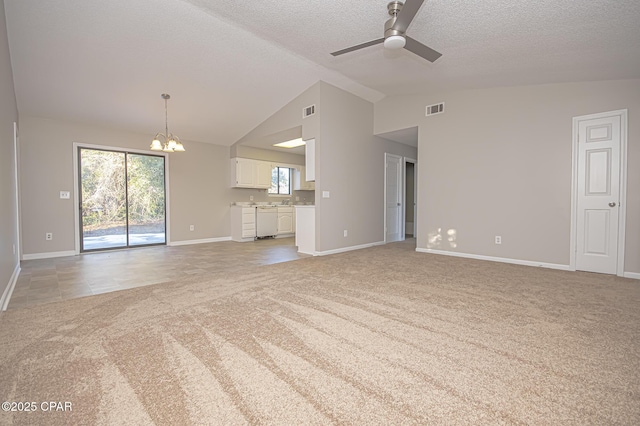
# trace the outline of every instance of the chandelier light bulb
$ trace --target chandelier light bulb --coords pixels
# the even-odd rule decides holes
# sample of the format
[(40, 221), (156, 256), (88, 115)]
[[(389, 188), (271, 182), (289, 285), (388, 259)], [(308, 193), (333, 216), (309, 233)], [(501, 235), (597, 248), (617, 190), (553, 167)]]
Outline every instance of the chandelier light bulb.
[(158, 138), (155, 138), (152, 142), (151, 147), (150, 145), (151, 150), (158, 151), (162, 150), (163, 149), (162, 144)]

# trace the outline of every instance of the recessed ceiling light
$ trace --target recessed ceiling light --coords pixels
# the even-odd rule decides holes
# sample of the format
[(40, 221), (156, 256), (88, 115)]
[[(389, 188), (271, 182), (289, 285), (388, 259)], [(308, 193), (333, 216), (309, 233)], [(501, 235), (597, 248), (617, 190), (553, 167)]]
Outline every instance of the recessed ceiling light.
[(296, 139), (292, 140), (275, 144), (273, 146), (285, 148), (293, 148), (305, 145), (307, 143), (300, 138)]

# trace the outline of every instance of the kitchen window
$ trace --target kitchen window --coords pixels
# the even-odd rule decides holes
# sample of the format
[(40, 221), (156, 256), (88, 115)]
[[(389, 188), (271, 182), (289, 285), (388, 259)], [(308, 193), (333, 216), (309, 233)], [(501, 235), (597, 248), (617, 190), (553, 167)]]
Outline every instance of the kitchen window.
[(272, 170), (272, 175), (271, 186), (268, 192), (271, 195), (291, 195), (291, 169), (284, 167), (274, 167)]

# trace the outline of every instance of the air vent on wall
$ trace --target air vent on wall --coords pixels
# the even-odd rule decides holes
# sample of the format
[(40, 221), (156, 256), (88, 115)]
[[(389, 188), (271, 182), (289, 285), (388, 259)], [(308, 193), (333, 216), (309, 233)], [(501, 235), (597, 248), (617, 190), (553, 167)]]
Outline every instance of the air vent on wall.
[(444, 112), (444, 102), (438, 104), (430, 105), (426, 107), (426, 116), (442, 113)]
[(310, 116), (315, 114), (315, 105), (313, 105), (303, 108), (303, 118), (306, 118)]

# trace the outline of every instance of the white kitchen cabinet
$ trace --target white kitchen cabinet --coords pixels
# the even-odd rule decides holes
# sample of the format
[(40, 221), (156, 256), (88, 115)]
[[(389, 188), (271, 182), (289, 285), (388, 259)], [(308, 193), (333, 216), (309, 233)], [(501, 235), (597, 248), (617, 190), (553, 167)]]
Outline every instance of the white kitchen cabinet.
[(294, 170), (294, 190), (315, 190), (315, 182), (307, 180), (306, 175), (306, 166), (299, 166), (299, 168)]
[(296, 205), (295, 208), (296, 223), (295, 232), (295, 244), (298, 248), (298, 252), (312, 255), (316, 255), (315, 247), (316, 243), (315, 238), (315, 206), (307, 205)]
[(231, 234), (232, 240), (241, 242), (246, 241), (253, 241), (256, 236), (256, 232), (255, 207), (233, 206), (231, 208)]
[(306, 172), (305, 179), (308, 181), (315, 181), (315, 139), (310, 139), (305, 141), (305, 162)]
[(293, 234), (295, 231), (295, 218), (294, 209), (291, 205), (286, 207), (278, 207), (278, 230), (277, 234), (280, 235)]
[(243, 158), (231, 158), (231, 187), (245, 188), (266, 189), (271, 188), (271, 175), (272, 167), (270, 162)]
[(272, 164), (269, 162), (254, 160), (255, 164), (256, 188), (267, 189), (271, 188), (272, 174)]
[(253, 160), (241, 158), (235, 158), (231, 159), (232, 165), (232, 186), (241, 187), (253, 187), (254, 183), (254, 167)]

